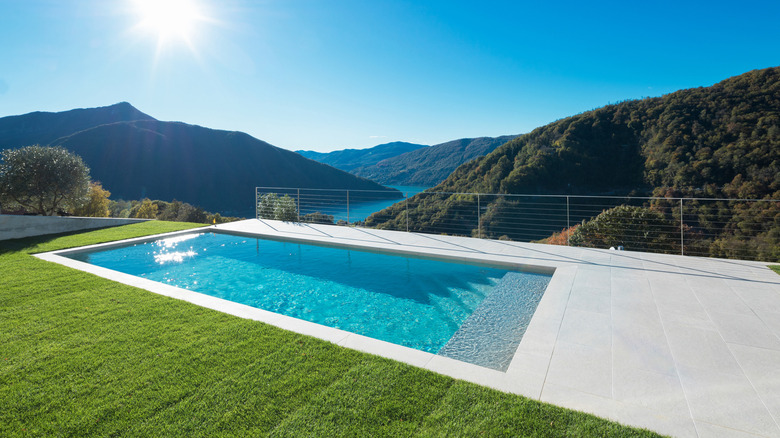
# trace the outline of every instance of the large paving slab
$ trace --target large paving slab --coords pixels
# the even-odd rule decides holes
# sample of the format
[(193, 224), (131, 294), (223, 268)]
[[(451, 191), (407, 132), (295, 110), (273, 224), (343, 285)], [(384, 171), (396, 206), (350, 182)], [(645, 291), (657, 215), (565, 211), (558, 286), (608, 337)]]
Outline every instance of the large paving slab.
[(431, 255), (464, 260), (481, 260), (521, 266), (538, 271), (556, 270), (507, 371), (501, 372), (240, 305), (102, 269), (49, 253), (40, 257), (247, 318), (261, 320), (286, 329), (317, 336), (346, 347), (388, 357), (451, 376), (629, 424), (680, 437), (741, 436), (780, 436), (780, 276), (768, 269), (765, 263), (546, 245), (346, 227), (251, 220), (219, 225), (217, 229), (249, 235), (291, 239), (331, 245), (345, 245), (410, 254)]

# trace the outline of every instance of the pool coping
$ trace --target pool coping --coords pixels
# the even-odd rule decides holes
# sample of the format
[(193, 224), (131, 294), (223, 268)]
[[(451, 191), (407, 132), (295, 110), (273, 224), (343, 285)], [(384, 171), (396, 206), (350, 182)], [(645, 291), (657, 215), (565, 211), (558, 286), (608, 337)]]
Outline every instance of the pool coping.
[[(291, 242), (343, 248), (351, 248), (391, 254), (496, 266), (552, 276), (527, 329), (540, 330), (533, 325), (537, 312), (547, 316), (556, 313), (554, 308), (566, 303), (560, 297), (567, 296), (573, 274), (569, 269), (540, 265), (517, 263), (507, 256), (488, 260), (473, 254), (459, 254), (453, 251), (417, 250), (408, 248), (386, 247), (362, 243), (346, 243), (314, 238), (290, 237), (267, 233), (255, 233), (219, 228), (213, 226), (152, 235), (36, 254), (37, 258), (86, 272), (124, 284), (242, 318), (263, 322), (285, 330), (318, 338), (340, 346), (383, 357), (459, 379), (508, 392), (538, 397), (544, 378), (543, 374), (534, 374), (532, 379), (517, 379), (517, 375), (527, 368), (528, 357), (522, 354), (523, 337), (506, 371), (500, 371), (327, 326), (211, 296), (68, 258), (67, 255), (101, 249), (107, 249), (178, 236), (214, 232), (254, 238), (260, 237)], [(517, 360), (519, 355), (525, 360)]]

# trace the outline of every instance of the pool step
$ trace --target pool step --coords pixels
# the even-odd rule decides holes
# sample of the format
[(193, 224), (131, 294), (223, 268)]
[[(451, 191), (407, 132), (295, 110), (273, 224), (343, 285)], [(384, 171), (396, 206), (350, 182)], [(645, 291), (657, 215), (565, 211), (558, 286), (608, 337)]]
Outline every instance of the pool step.
[(492, 291), (466, 320), (437, 354), (481, 366), (501, 371), (506, 371), (551, 277), (544, 275), (530, 275), (526, 273), (508, 272), (496, 285)]

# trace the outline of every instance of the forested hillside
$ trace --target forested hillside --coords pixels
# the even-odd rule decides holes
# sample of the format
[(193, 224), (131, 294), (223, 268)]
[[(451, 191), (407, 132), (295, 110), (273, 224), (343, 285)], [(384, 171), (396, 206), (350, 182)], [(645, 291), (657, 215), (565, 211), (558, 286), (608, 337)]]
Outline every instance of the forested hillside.
[(353, 174), (373, 180), (381, 184), (398, 185), (431, 186), (439, 184), (459, 166), (473, 159), (487, 154), (517, 136), (502, 136), (494, 138), (488, 137), (458, 139), (426, 148), (422, 148), (380, 161), (374, 165), (360, 167), (352, 170)]
[(392, 142), (365, 149), (347, 149), (324, 153), (313, 151), (300, 150), (296, 152), (307, 158), (332, 166), (345, 171), (350, 172), (360, 167), (371, 166), (383, 160), (403, 154), (408, 152), (427, 147), (428, 146), (404, 142)]
[[(717, 197), (780, 200), (780, 66), (746, 73), (707, 87), (683, 90), (660, 97), (619, 103), (563, 119), (534, 130), (498, 148), (485, 157), (466, 163), (433, 190), (449, 192), (577, 194), (627, 194), (684, 197)], [(451, 233), (471, 234), (477, 219), (462, 209), (462, 199), (455, 195), (409, 203), (416, 206), (408, 214), (417, 218), (409, 227), (424, 231), (437, 221), (447, 223)], [(743, 213), (729, 218), (719, 229), (720, 235), (750, 238), (761, 234), (780, 241), (780, 214), (757, 229), (739, 225), (757, 212), (744, 209)], [(401, 207), (396, 207), (371, 217), (366, 223), (382, 227), (398, 226), (405, 218)], [(778, 212), (780, 208), (776, 202), (762, 204)], [(489, 237), (498, 237), (486, 227), (484, 231)], [(483, 206), (495, 210), (499, 205)]]

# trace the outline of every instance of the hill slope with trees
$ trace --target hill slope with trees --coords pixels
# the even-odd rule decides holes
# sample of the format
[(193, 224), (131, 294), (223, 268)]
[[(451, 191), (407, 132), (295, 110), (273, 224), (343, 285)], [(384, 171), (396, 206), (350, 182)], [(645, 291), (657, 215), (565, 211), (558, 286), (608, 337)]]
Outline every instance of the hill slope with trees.
[(750, 72), (725, 80), (711, 87), (683, 90), (660, 97), (619, 103), (560, 120), (539, 128), (508, 143), (487, 156), (459, 168), (439, 187), (443, 190), (504, 193), (645, 193), (662, 193), (670, 187), (690, 195), (729, 195), (747, 198), (760, 198), (767, 195), (780, 196), (780, 67)]
[(242, 132), (221, 131), (183, 123), (158, 121), (136, 110), (127, 103), (108, 107), (69, 111), (62, 113), (34, 113), (0, 119), (0, 149), (14, 148), (25, 144), (60, 145), (82, 157), (91, 170), (92, 179), (100, 181), (116, 198), (129, 199), (146, 198), (183, 201), (228, 215), (254, 216), (254, 186), (364, 189), (388, 191), (389, 196), (398, 195), (396, 191), (337, 169), (305, 158), (291, 151), (278, 148)]
[(364, 166), (351, 170), (353, 174), (373, 180), (381, 184), (423, 186), (433, 186), (440, 183), (446, 178), (459, 166), (471, 160), (489, 153), (501, 145), (518, 136), (502, 136), (497, 138), (485, 137), (460, 139), (412, 151), (380, 161), (374, 165)]
[(349, 149), (339, 150), (327, 153), (300, 150), (296, 152), (307, 158), (332, 166), (345, 171), (350, 172), (357, 168), (374, 165), (380, 161), (412, 151), (428, 147), (424, 145), (402, 142), (392, 142), (365, 149)]
[[(780, 199), (780, 66), (751, 72), (730, 78), (712, 86), (683, 90), (659, 97), (618, 103), (556, 121), (510, 141), (486, 156), (462, 165), (433, 190), (447, 192), (522, 194), (627, 194), (684, 197)], [(452, 233), (471, 234), (477, 219), (465, 216), (461, 201), (456, 194), (409, 204), (416, 206), (408, 214), (418, 219), (410, 227), (424, 232), (437, 221), (447, 223)], [(367, 224), (390, 228), (405, 221), (403, 209), (397, 206), (369, 218)], [(738, 233), (736, 223), (749, 217), (738, 215), (730, 218), (720, 231)], [(772, 233), (765, 228), (744, 233)], [(769, 221), (770, 227), (780, 228), (780, 223)], [(778, 209), (777, 203), (768, 203), (769, 208)], [(495, 203), (483, 208), (498, 208)], [(487, 236), (497, 237), (485, 229)]]

